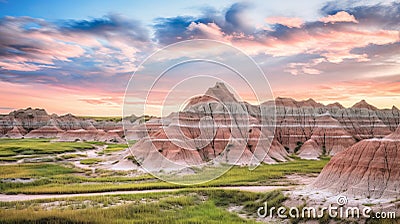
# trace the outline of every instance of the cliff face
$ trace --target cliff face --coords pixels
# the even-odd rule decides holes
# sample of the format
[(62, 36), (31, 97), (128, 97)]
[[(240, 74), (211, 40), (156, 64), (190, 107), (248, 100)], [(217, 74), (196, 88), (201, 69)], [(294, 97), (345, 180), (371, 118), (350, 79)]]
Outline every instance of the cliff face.
[(277, 104), (277, 122), (276, 137), (281, 144), (293, 150), (297, 146), (299, 142), (303, 143), (309, 139), (313, 139), (317, 142), (319, 146), (325, 148), (327, 153), (333, 154), (344, 149), (358, 141), (371, 138), (381, 138), (391, 133), (399, 124), (399, 110), (395, 107), (391, 110), (384, 110), (361, 108), (343, 108), (339, 106), (323, 106), (319, 105), (311, 106), (307, 106), (302, 102), (295, 103), (281, 100)]
[[(45, 110), (28, 108), (14, 111), (6, 115), (0, 115), (0, 137), (7, 138), (27, 138), (54, 137), (64, 141), (87, 140), (122, 141), (124, 136), (129, 140), (139, 140), (136, 149), (147, 150), (143, 145), (151, 139), (157, 149), (164, 154), (168, 154), (175, 158), (186, 158), (192, 160), (185, 150), (182, 144), (170, 140), (171, 136), (177, 138), (184, 136), (190, 147), (198, 148), (197, 152), (189, 152), (205, 162), (219, 156), (232, 163), (239, 148), (244, 148), (243, 157), (239, 159), (240, 163), (247, 164), (256, 155), (258, 160), (268, 163), (274, 163), (288, 160), (287, 152), (299, 151), (302, 145), (312, 139), (313, 155), (331, 155), (338, 153), (365, 139), (382, 138), (393, 133), (400, 124), (400, 111), (395, 107), (388, 109), (378, 109), (365, 101), (361, 101), (350, 108), (346, 108), (338, 103), (330, 104), (326, 106), (311, 99), (300, 101), (288, 98), (280, 98), (256, 106), (245, 102), (239, 102), (223, 83), (218, 83), (202, 96), (191, 99), (183, 111), (174, 113), (162, 118), (129, 116), (123, 119), (129, 123), (129, 129), (123, 131), (122, 122), (102, 121), (81, 118), (70, 114), (59, 116), (55, 114), (49, 115)], [(178, 157), (170, 153), (175, 151)], [(199, 125), (203, 125), (201, 132)]]
[[(187, 104), (183, 112), (173, 113), (167, 117), (153, 120), (134, 130), (135, 133), (142, 133), (140, 140), (133, 148), (135, 155), (139, 155), (139, 160), (144, 162), (154, 160), (154, 155), (158, 153), (169, 160), (182, 164), (199, 164), (216, 159), (226, 163), (245, 164), (251, 164), (258, 161), (266, 163), (273, 163), (289, 160), (287, 151), (296, 152), (300, 157), (308, 159), (318, 159), (322, 155), (334, 155), (364, 139), (381, 138), (391, 133), (394, 125), (399, 126), (399, 116), (397, 108), (390, 110), (380, 110), (363, 101), (350, 108), (345, 108), (338, 103), (325, 106), (312, 100), (298, 101), (288, 98), (278, 98), (274, 101), (266, 102), (258, 106), (251, 105), (245, 102), (238, 102), (223, 83), (217, 83), (214, 87), (210, 88), (205, 95), (194, 98)], [(267, 125), (274, 124), (274, 117), (263, 114), (259, 111), (276, 111), (276, 128)], [(158, 161), (154, 169), (161, 169), (162, 161)], [(207, 116), (215, 122), (202, 120)], [(154, 152), (149, 153), (150, 146), (154, 146)], [(209, 128), (200, 128), (203, 124)], [(266, 124), (269, 128), (262, 129)], [(145, 132), (147, 127), (149, 136)], [(260, 138), (267, 141), (258, 141)], [(262, 124), (261, 120), (267, 121)]]
[(322, 171), (313, 186), (318, 189), (322, 189), (337, 193), (345, 193), (352, 196), (359, 196), (369, 198), (395, 198), (399, 196), (400, 192), (400, 126), (395, 132), (381, 139), (373, 139), (363, 140), (346, 150), (335, 155)]
[[(223, 83), (218, 83), (208, 90), (204, 96), (198, 97), (191, 100), (183, 111), (177, 113), (173, 113), (159, 122), (147, 122), (145, 126), (150, 128), (148, 137), (143, 138), (133, 146), (132, 150), (139, 161), (156, 170), (165, 170), (169, 168), (163, 166), (163, 157), (180, 165), (200, 165), (212, 160), (222, 163), (239, 165), (256, 164), (260, 162), (271, 163), (275, 163), (288, 160), (288, 153), (280, 143), (273, 140), (273, 128), (261, 128), (261, 124), (260, 120), (253, 116), (249, 115), (248, 109), (251, 105), (237, 101)], [(257, 110), (251, 107), (253, 113), (257, 114)], [(160, 125), (155, 129), (155, 123)], [(163, 156), (157, 157), (157, 153)]]

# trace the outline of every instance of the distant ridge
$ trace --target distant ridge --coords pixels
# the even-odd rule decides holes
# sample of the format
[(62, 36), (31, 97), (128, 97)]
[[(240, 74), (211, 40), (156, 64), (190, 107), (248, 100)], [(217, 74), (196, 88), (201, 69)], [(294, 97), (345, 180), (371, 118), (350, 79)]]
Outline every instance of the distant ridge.
[(331, 108), (335, 108), (344, 109), (345, 107), (339, 103), (337, 102), (329, 104), (325, 107)]
[(352, 108), (365, 109), (374, 110), (378, 110), (378, 108), (372, 105), (367, 103), (365, 100), (362, 100), (358, 102), (351, 107)]

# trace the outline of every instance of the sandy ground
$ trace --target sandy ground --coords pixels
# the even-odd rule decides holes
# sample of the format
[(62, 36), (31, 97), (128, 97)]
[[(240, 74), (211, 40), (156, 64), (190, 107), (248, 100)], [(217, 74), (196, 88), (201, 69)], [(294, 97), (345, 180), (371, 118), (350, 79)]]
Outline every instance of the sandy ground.
[(392, 198), (383, 198), (375, 199), (371, 198), (353, 197), (346, 195), (335, 194), (328, 191), (320, 190), (315, 190), (307, 186), (303, 186), (287, 192), (286, 194), (290, 199), (285, 202), (285, 206), (298, 206), (306, 202), (307, 206), (320, 207), (327, 207), (330, 205), (338, 205), (338, 198), (344, 199), (346, 202), (344, 206), (345, 208), (352, 207), (357, 207), (361, 209), (368, 207), (375, 211), (395, 212), (400, 215), (400, 200), (395, 200)]

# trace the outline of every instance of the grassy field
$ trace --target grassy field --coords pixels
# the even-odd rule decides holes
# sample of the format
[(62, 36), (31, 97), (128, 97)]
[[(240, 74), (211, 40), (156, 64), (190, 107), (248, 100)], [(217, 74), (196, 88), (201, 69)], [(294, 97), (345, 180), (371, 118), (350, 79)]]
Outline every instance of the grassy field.
[(103, 150), (97, 153), (101, 155), (104, 154), (112, 154), (110, 153), (121, 151), (129, 147), (128, 146), (127, 144), (105, 144), (103, 145), (107, 147)]
[[(79, 197), (59, 199), (46, 199), (18, 202), (0, 202), (0, 223), (200, 223), (256, 223), (257, 211), (266, 201), (269, 207), (282, 207), (287, 198), (281, 191), (274, 191), (263, 193), (255, 193), (232, 190), (212, 189), (185, 189), (174, 192), (163, 192), (123, 195)], [(312, 220), (316, 223), (357, 223), (353, 221), (324, 218)], [(364, 223), (373, 224), (392, 224), (399, 223), (399, 219), (390, 220), (386, 219), (377, 220), (369, 219)], [(299, 219), (287, 219), (288, 223), (297, 223), (307, 221)], [(282, 223), (281, 219), (276, 219), (273, 223)]]
[(102, 160), (97, 158), (87, 158), (89, 159), (84, 159), (80, 160), (80, 164), (87, 165), (98, 164), (96, 163), (102, 162)]
[[(142, 190), (172, 188), (183, 188), (183, 186), (160, 181), (150, 175), (142, 175), (135, 177), (125, 177), (123, 172), (119, 173), (100, 173), (95, 177), (90, 177), (85, 175), (86, 171), (73, 168), (67, 164), (25, 164), (21, 165), (3, 165), (0, 174), (0, 178), (36, 178), (33, 182), (23, 184), (19, 183), (0, 183), (0, 190), (2, 193), (13, 194), (21, 193), (38, 194), (61, 193), (79, 193), (98, 192), (128, 190)], [(207, 187), (230, 186), (269, 185), (286, 185), (291, 184), (287, 179), (286, 183), (282, 178), (286, 175), (295, 173), (302, 174), (319, 173), (329, 160), (326, 158), (319, 161), (295, 160), (290, 162), (271, 165), (262, 165), (251, 171), (246, 167), (234, 167), (222, 176), (212, 181), (198, 185), (185, 187)], [(42, 171), (43, 166), (50, 166), (45, 173)], [(190, 178), (190, 176), (185, 176), (185, 178)]]
[[(77, 197), (60, 199), (51, 199), (17, 202), (0, 202), (0, 223), (255, 223), (257, 209), (267, 201), (269, 206), (280, 206), (287, 199), (281, 191), (274, 191), (266, 193), (255, 193), (217, 189), (222, 186), (282, 186), (295, 184), (285, 177), (290, 174), (305, 175), (313, 174), (317, 175), (330, 160), (326, 157), (317, 161), (302, 160), (295, 157), (289, 162), (270, 165), (262, 165), (253, 170), (246, 167), (235, 166), (217, 179), (204, 183), (192, 186), (177, 185), (161, 181), (150, 174), (140, 174), (130, 171), (111, 171), (95, 169), (84, 169), (75, 167), (70, 161), (78, 161), (82, 164), (90, 165), (102, 162), (100, 158), (88, 158), (84, 151), (99, 146), (106, 146), (102, 151), (96, 152), (100, 155), (113, 153), (126, 149), (127, 144), (109, 144), (98, 142), (51, 142), (51, 139), (22, 139), (16, 140), (0, 139), (0, 159), (3, 163), (16, 161), (21, 157), (31, 158), (44, 155), (53, 155), (57, 162), (40, 163), (4, 164), (0, 166), (0, 193), (11, 194), (56, 194), (102, 192), (110, 191), (164, 189), (181, 188), (177, 191), (141, 194), (82, 197)], [(366, 220), (366, 223), (397, 223), (397, 220)], [(177, 181), (191, 181), (194, 177), (189, 175), (177, 176)], [(211, 174), (215, 171), (213, 167), (195, 171)], [(332, 220), (324, 218), (315, 221), (321, 223), (327, 223)], [(305, 220), (291, 218), (290, 223), (297, 223)]]
[[(255, 221), (240, 218), (237, 214), (229, 212), (228, 208), (234, 206), (241, 206), (241, 213), (246, 216), (252, 217), (256, 214), (257, 208), (267, 201), (272, 206), (280, 206), (282, 202), (286, 199), (282, 193), (278, 191), (266, 193), (256, 193), (222, 190), (193, 189), (170, 193), (158, 193), (114, 196), (86, 197), (79, 198), (36, 200), (36, 201), (0, 203), (0, 207), (5, 208), (0, 210), (0, 217), (1, 223), (255, 223)], [(58, 204), (53, 208), (49, 210), (53, 204)]]
[(51, 139), (0, 139), (0, 160), (3, 160), (8, 157), (9, 158), (13, 156), (26, 155), (32, 155), (55, 154), (59, 154), (69, 152), (74, 152), (80, 150), (92, 149), (94, 148), (93, 144), (84, 142), (51, 142)]

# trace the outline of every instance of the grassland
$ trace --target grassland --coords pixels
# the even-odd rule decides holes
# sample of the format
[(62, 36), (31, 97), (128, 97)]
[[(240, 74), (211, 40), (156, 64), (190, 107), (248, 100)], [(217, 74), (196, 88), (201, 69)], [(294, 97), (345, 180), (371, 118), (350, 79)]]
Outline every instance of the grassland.
[[(60, 201), (60, 199), (52, 199), (22, 202), (14, 202), (0, 203), (0, 207), (9, 209), (0, 209), (0, 215), (2, 223), (95, 223), (256, 223), (253, 221), (240, 218), (237, 214), (229, 212), (227, 209), (233, 206), (240, 206), (242, 214), (250, 217), (255, 215), (258, 207), (266, 201), (271, 205), (278, 206), (286, 199), (282, 193), (277, 191), (266, 193), (255, 193), (226, 190), (191, 189), (172, 193), (159, 193), (128, 195), (74, 198), (70, 198)], [(55, 204), (58, 204), (52, 210), (48, 208)]]
[[(274, 191), (263, 193), (255, 193), (232, 190), (212, 189), (186, 189), (174, 192), (163, 192), (123, 195), (101, 196), (89, 196), (69, 198), (46, 199), (18, 202), (0, 202), (0, 223), (7, 223), (200, 223), (256, 223), (257, 211), (266, 201), (269, 207), (281, 207), (288, 198), (280, 191)], [(357, 223), (353, 221), (336, 219), (332, 220), (324, 216), (324, 218), (312, 220), (316, 223)], [(383, 219), (379, 220), (369, 219), (364, 223), (389, 224), (399, 223), (400, 219)], [(287, 223), (297, 223), (308, 220), (289, 219)], [(284, 220), (276, 219), (274, 223), (279, 223)]]
[(52, 142), (51, 139), (0, 139), (0, 160), (8, 157), (24, 155), (32, 155), (55, 154), (59, 154), (69, 152), (74, 152), (78, 150), (85, 150), (94, 148), (93, 144), (84, 142)]
[(87, 157), (87, 155), (85, 154), (67, 154), (59, 156), (63, 159), (70, 159), (82, 157)]
[[(138, 174), (121, 171), (89, 170), (78, 168), (71, 164), (67, 159), (79, 159), (81, 164), (91, 165), (102, 161), (97, 158), (81, 158), (86, 156), (82, 151), (100, 146), (107, 146), (98, 154), (107, 154), (117, 152), (125, 149), (128, 145), (122, 144), (109, 144), (97, 142), (51, 142), (51, 139), (24, 139), (16, 140), (0, 139), (0, 161), (11, 162), (15, 161), (22, 157), (31, 157), (45, 155), (53, 155), (63, 161), (47, 163), (29, 163), (0, 165), (0, 193), (11, 194), (23, 193), (28, 194), (59, 194), (101, 192), (127, 190), (142, 190), (182, 188), (172, 192), (145, 193), (138, 194), (64, 198), (65, 199), (51, 199), (17, 202), (0, 202), (0, 223), (255, 223), (255, 216), (257, 209), (267, 201), (269, 206), (279, 207), (286, 199), (283, 193), (279, 191), (264, 193), (255, 193), (217, 189), (222, 186), (261, 186), (293, 185), (291, 181), (284, 177), (291, 174), (307, 175), (319, 173), (329, 160), (327, 157), (317, 161), (302, 160), (293, 156), (293, 161), (271, 165), (262, 165), (253, 170), (246, 167), (234, 167), (217, 179), (193, 186), (185, 186), (164, 182), (148, 174)], [(398, 223), (398, 220), (365, 220), (369, 223)], [(216, 171), (212, 168), (207, 168), (196, 172), (212, 173)], [(316, 221), (322, 223), (327, 223), (333, 220), (324, 218)], [(189, 175), (180, 177), (190, 181), (193, 177)], [(292, 224), (303, 220), (291, 219)], [(236, 212), (230, 212), (234, 208)]]
[[(14, 194), (20, 193), (33, 194), (70, 193), (82, 193), (111, 191), (132, 190), (167, 189), (173, 188), (196, 187), (240, 186), (261, 185), (287, 185), (291, 184), (289, 181), (283, 182), (284, 176), (295, 173), (302, 174), (319, 173), (329, 160), (326, 158), (319, 161), (295, 160), (290, 162), (271, 165), (261, 165), (254, 170), (250, 170), (246, 167), (234, 167), (220, 177), (212, 181), (194, 186), (188, 186), (176, 185), (171, 183), (163, 182), (150, 175), (141, 175), (134, 177), (125, 177), (123, 173), (99, 173), (94, 177), (87, 176), (85, 170), (81, 170), (65, 164), (39, 164), (7, 165), (2, 166), (0, 173), (0, 178), (9, 178), (13, 177), (24, 178), (35, 178), (33, 182), (24, 184), (16, 183), (0, 183), (0, 189), (1, 193)], [(43, 166), (50, 166), (48, 172), (39, 172)], [(185, 178), (190, 178), (190, 176), (185, 176)]]
[[(112, 154), (110, 153), (121, 151), (129, 147), (128, 146), (127, 144), (103, 144), (103, 146), (106, 146), (105, 149), (97, 153), (100, 155), (105, 154)], [(98, 142), (97, 145), (99, 145)]]
[(80, 164), (87, 165), (91, 165), (96, 164), (100, 162), (102, 162), (102, 160), (97, 158), (87, 158), (89, 159), (84, 159), (80, 160)]

